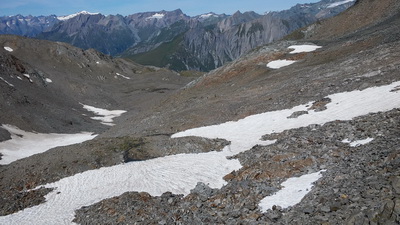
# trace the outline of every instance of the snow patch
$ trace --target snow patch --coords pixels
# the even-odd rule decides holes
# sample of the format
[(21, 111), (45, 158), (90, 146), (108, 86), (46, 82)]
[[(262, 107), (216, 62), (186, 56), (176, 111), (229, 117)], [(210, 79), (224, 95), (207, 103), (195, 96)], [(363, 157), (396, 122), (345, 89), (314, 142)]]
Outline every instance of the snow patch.
[(322, 46), (312, 45), (294, 45), (287, 47), (290, 49), (295, 49), (289, 53), (292, 54), (306, 52), (312, 52), (320, 48), (322, 48)]
[(1, 127), (6, 130), (11, 134), (11, 139), (0, 143), (0, 151), (3, 155), (0, 161), (0, 165), (4, 165), (9, 164), (17, 160), (48, 151), (50, 149), (61, 146), (65, 146), (83, 142), (92, 139), (97, 136), (92, 133), (84, 132), (77, 134), (62, 134), (50, 133), (48, 134), (32, 132), (23, 131), (17, 127), (10, 125), (2, 125)]
[(63, 16), (57, 17), (57, 19), (63, 21), (68, 20), (77, 16), (82, 15), (97, 15), (101, 13), (91, 13), (86, 11), (82, 11), (80, 12), (66, 16)]
[(345, 139), (341, 142), (344, 143), (348, 144), (352, 147), (356, 147), (367, 144), (374, 140), (374, 138), (365, 138), (367, 139), (359, 140), (351, 141), (347, 139)]
[(165, 15), (166, 14), (159, 13), (155, 13), (155, 14), (151, 16), (146, 18), (146, 20), (157, 19), (162, 19)]
[(13, 49), (10, 47), (5, 46), (4, 49), (9, 52), (13, 52)]
[(109, 110), (98, 108), (91, 106), (82, 104), (84, 109), (85, 109), (92, 112), (99, 116), (91, 117), (91, 119), (101, 121), (102, 124), (110, 126), (114, 126), (115, 125), (113, 122), (113, 118), (121, 116), (124, 113), (128, 111), (122, 110)]
[(348, 3), (356, 1), (354, 0), (344, 0), (339, 2), (333, 3), (327, 6), (327, 8), (332, 8)]
[(293, 177), (288, 179), (280, 185), (284, 187), (279, 191), (274, 194), (274, 195), (266, 197), (260, 201), (259, 206), (262, 212), (266, 212), (267, 210), (272, 208), (274, 205), (279, 206), (283, 208), (287, 208), (295, 205), (301, 202), (305, 195), (309, 193), (313, 187), (313, 183), (320, 179), (322, 176), (322, 172), (326, 172), (323, 170), (315, 173), (308, 174), (298, 177)]
[(283, 67), (288, 66), (296, 62), (297, 61), (291, 60), (276, 60), (269, 62), (267, 65), (268, 68), (274, 69), (278, 69)]
[(129, 80), (132, 79), (128, 77), (118, 73), (116, 73), (116, 75)]
[(50, 78), (46, 78), (45, 81), (48, 83), (52, 83), (53, 82)]
[(27, 80), (28, 78), (30, 82), (33, 83), (33, 80), (31, 79), (29, 74), (23, 74), (23, 76), (27, 78)]
[(3, 77), (0, 77), (0, 79), (10, 86), (13, 87), (14, 87), (14, 85), (5, 80)]
[(205, 19), (212, 17), (216, 17), (215, 16), (213, 13), (209, 13), (207, 14), (203, 14), (199, 16), (200, 18)]

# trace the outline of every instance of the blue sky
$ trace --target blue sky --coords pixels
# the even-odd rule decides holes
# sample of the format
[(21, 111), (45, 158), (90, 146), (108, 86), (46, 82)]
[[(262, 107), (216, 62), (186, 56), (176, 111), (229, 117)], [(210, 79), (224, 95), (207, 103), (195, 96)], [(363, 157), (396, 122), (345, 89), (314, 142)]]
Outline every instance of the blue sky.
[(49, 15), (54, 14), (59, 16), (72, 14), (84, 10), (95, 13), (99, 12), (103, 14), (116, 14), (127, 15), (139, 12), (167, 10), (169, 11), (180, 8), (187, 15), (193, 16), (208, 12), (232, 14), (239, 9), (241, 12), (250, 11), (254, 11), (258, 13), (263, 13), (267, 11), (274, 11), (287, 9), (298, 3), (307, 3), (316, 2), (319, 0), (230, 0), (199, 0), (195, 1), (191, 0), (166, 0), (162, 1), (150, 0), (65, 0), (61, 1), (47, 0), (0, 0), (0, 16), (4, 16), (20, 14), (25, 15)]

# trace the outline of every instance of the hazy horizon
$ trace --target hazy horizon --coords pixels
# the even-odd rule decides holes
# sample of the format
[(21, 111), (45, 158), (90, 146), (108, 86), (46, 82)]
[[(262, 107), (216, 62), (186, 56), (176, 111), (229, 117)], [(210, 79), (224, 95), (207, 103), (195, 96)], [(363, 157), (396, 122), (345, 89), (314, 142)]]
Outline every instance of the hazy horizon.
[(141, 12), (168, 10), (169, 11), (180, 9), (186, 14), (190, 16), (194, 16), (209, 12), (231, 14), (239, 10), (240, 12), (253, 11), (262, 14), (268, 11), (278, 11), (288, 9), (296, 4), (311, 3), (319, 2), (316, 0), (288, 0), (284, 1), (268, 0), (256, 0), (242, 1), (234, 0), (229, 2), (218, 0), (191, 1), (187, 0), (171, 0), (159, 2), (154, 0), (147, 1), (143, 0), (128, 1), (128, 0), (113, 1), (105, 0), (85, 0), (56, 2), (49, 0), (17, 0), (0, 4), (0, 16), (9, 16), (21, 14), (25, 16), (29, 15), (36, 16), (45, 15), (43, 16), (52, 15), (63, 16), (73, 14), (82, 11), (86, 11), (94, 13), (100, 13), (105, 15), (112, 14), (128, 15)]

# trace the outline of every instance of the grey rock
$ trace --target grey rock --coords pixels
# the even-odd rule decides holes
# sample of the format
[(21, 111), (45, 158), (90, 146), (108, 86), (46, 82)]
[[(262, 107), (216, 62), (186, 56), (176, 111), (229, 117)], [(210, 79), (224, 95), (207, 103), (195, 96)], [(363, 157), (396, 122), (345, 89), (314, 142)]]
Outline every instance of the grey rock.
[(400, 194), (400, 176), (397, 176), (393, 179), (392, 184), (393, 188), (397, 194)]
[(331, 208), (328, 206), (324, 206), (320, 208), (320, 211), (323, 212), (327, 213), (331, 212)]

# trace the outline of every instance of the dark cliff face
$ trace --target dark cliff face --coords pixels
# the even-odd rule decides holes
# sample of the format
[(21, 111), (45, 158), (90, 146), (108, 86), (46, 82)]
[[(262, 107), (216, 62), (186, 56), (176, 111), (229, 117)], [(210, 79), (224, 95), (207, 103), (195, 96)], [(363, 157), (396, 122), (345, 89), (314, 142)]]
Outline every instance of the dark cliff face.
[(84, 49), (94, 48), (106, 54), (115, 55), (137, 42), (139, 39), (135, 33), (129, 28), (125, 21), (124, 17), (118, 15), (116, 16), (111, 15), (106, 17), (106, 16), (100, 14), (94, 15), (86, 15), (82, 14), (61, 22), (54, 27), (50, 31), (39, 34), (37, 38), (42, 39), (65, 42)]

